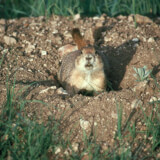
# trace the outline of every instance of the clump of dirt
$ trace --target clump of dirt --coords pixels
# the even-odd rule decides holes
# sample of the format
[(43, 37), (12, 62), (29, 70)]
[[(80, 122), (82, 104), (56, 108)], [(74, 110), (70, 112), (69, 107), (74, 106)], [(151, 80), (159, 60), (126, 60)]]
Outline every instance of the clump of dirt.
[[(0, 74), (0, 105), (6, 102), (6, 82), (12, 80), (16, 77), (15, 91), (25, 99), (30, 100), (40, 100), (48, 104), (47, 106), (38, 103), (33, 103), (25, 105), (25, 111), (30, 119), (35, 119), (40, 123), (46, 122), (50, 116), (59, 119), (62, 114), (61, 128), (65, 135), (69, 134), (72, 130), (71, 141), (81, 143), (84, 129), (88, 135), (94, 134), (99, 143), (108, 147), (112, 146), (117, 128), (118, 112), (122, 107), (122, 125), (124, 129), (128, 122), (137, 119), (139, 120), (142, 113), (140, 106), (143, 106), (145, 110), (149, 113), (153, 106), (149, 104), (154, 98), (160, 99), (160, 94), (156, 86), (154, 79), (149, 77), (149, 81), (137, 82), (135, 77), (133, 67), (139, 68), (145, 66), (152, 71), (158, 85), (159, 84), (160, 76), (160, 26), (154, 22), (138, 24), (136, 29), (132, 20), (128, 16), (120, 16), (116, 18), (111, 18), (104, 15), (100, 17), (87, 18), (79, 19), (74, 21), (69, 17), (62, 17), (54, 15), (48, 19), (43, 17), (14, 19), (6, 21), (2, 19), (0, 21), (0, 59), (4, 58), (0, 65), (1, 69)], [(61, 59), (58, 53), (59, 48), (67, 44), (74, 44), (70, 32), (73, 27), (78, 27), (86, 38), (95, 43), (97, 49), (107, 55), (110, 63), (110, 75), (109, 79), (112, 84), (113, 90), (91, 97), (79, 94), (72, 97), (66, 95), (57, 80), (57, 73), (60, 65)], [(103, 28), (101, 33), (95, 42), (93, 38), (93, 30), (98, 27)], [(20, 93), (17, 90), (24, 88)], [(139, 126), (143, 125), (139, 123)]]

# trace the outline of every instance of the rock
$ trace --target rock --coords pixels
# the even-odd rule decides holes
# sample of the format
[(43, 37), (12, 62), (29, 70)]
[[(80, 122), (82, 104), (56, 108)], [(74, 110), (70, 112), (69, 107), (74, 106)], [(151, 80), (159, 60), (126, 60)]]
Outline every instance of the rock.
[(50, 87), (49, 87), (45, 89), (40, 91), (39, 94), (47, 93), (48, 91), (48, 90), (52, 89), (50, 90), (55, 90), (56, 88), (56, 86), (52, 86)]
[(60, 36), (56, 36), (58, 37), (55, 37), (55, 41), (58, 45), (62, 45), (62, 38)]
[(59, 88), (58, 88), (56, 92), (57, 92), (57, 94), (67, 95), (68, 94), (66, 90), (65, 90), (61, 87)]
[(47, 64), (43, 64), (44, 67), (47, 67)]
[(140, 24), (142, 24), (145, 23), (143, 24), (148, 23), (153, 23), (153, 21), (149, 18), (148, 17), (137, 14), (136, 14), (135, 18), (136, 16), (136, 22)]
[(69, 31), (65, 31), (64, 33), (64, 37), (67, 39), (72, 38), (71, 33), (70, 35)]
[(34, 52), (35, 46), (29, 43), (27, 47), (25, 48), (25, 52), (30, 54), (33, 50)]
[(160, 153), (157, 154), (157, 159), (160, 159)]
[(56, 30), (53, 30), (52, 34), (57, 34), (58, 32), (58, 30), (54, 29)]
[(149, 102), (152, 103), (158, 101), (158, 99), (156, 97), (152, 96)]
[(60, 147), (56, 147), (55, 150), (55, 154), (57, 154), (61, 152), (61, 148)]
[(139, 42), (139, 39), (137, 38), (133, 38), (132, 41), (135, 42)]
[(59, 106), (62, 108), (64, 108), (67, 107), (63, 104)]
[(134, 48), (137, 48), (139, 46), (137, 42), (136, 44), (133, 45)]
[(8, 51), (8, 49), (4, 49), (2, 52), (2, 54), (6, 54)]
[(65, 155), (68, 156), (69, 156), (69, 149), (66, 149), (64, 152)]
[(133, 22), (134, 20), (133, 15), (129, 15), (131, 16), (128, 16), (128, 20), (129, 22)]
[(99, 19), (104, 22), (105, 20), (106, 15), (104, 14), (102, 14)]
[(5, 25), (5, 19), (0, 19), (0, 24)]
[[(135, 15), (136, 21), (136, 22), (140, 24), (153, 23), (153, 21), (149, 18), (148, 17), (137, 14)], [(129, 22), (133, 22), (134, 20), (134, 15), (133, 14), (129, 16), (128, 19)]]
[(139, 82), (138, 83), (133, 89), (134, 93), (135, 91), (137, 95), (138, 93), (138, 95), (144, 92), (146, 89), (148, 82), (147, 80)]
[(80, 125), (82, 129), (87, 130), (89, 126), (89, 121), (86, 121), (82, 119), (80, 119)]
[(132, 101), (131, 106), (132, 109), (136, 108), (141, 105), (142, 105), (143, 102), (140, 100), (136, 99)]
[(46, 56), (47, 55), (47, 51), (42, 50), (41, 52), (41, 56)]
[[(135, 15), (136, 21), (136, 22), (140, 24), (153, 23), (153, 21), (149, 18), (148, 17), (137, 14)], [(133, 22), (134, 20), (134, 16), (132, 13), (129, 17), (128, 15), (128, 20), (129, 22)]]
[(146, 42), (147, 41), (145, 37), (143, 37), (143, 41)]
[(102, 21), (98, 21), (96, 24), (97, 29), (98, 28), (103, 26), (104, 22)]
[[(33, 58), (31, 58), (27, 60), (31, 61), (29, 62), (33, 62)], [(20, 55), (20, 54), (19, 53), (19, 55)]]
[(79, 147), (79, 144), (77, 143), (73, 143), (72, 146), (74, 152), (77, 152)]
[(81, 18), (80, 15), (81, 14), (78, 14), (74, 15), (74, 19), (73, 17), (74, 21), (75, 21), (79, 20)]
[(118, 119), (118, 117), (117, 113), (112, 112), (111, 115), (113, 119)]
[(151, 43), (155, 42), (154, 38), (152, 37), (151, 36), (148, 40), (149, 43)]
[(0, 25), (0, 33), (5, 33), (5, 26), (4, 25)]
[(62, 57), (67, 54), (74, 51), (78, 50), (77, 46), (69, 44), (68, 44), (64, 46), (63, 46), (58, 49), (58, 54)]
[(15, 37), (17, 37), (17, 32), (13, 32), (12, 35)]
[(126, 16), (121, 15), (120, 14), (117, 18), (121, 20), (125, 20), (126, 18)]
[(4, 40), (7, 45), (13, 45), (17, 43), (16, 39), (12, 37), (6, 36), (4, 36)]
[(99, 18), (100, 17), (97, 16), (93, 17), (93, 20), (98, 20)]
[(106, 42), (112, 41), (112, 38), (111, 37), (107, 37), (107, 35), (104, 39), (105, 43)]

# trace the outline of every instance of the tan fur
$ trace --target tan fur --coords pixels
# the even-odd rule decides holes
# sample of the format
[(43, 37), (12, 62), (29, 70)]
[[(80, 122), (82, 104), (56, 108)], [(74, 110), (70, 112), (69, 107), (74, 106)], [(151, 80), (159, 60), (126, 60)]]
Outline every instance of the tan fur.
[(89, 73), (78, 72), (80, 71), (75, 69), (72, 72), (70, 79), (70, 82), (71, 86), (75, 87), (81, 90), (94, 91), (101, 92), (105, 90), (106, 84), (105, 86), (106, 82), (106, 81), (104, 72), (97, 72), (99, 71), (92, 73), (87, 74)]
[(77, 45), (80, 49), (76, 51), (69, 53), (63, 57), (62, 62), (58, 75), (58, 79), (59, 79), (61, 83), (70, 94), (74, 94), (78, 93), (82, 90), (90, 91), (95, 93), (105, 91), (107, 82), (107, 72), (105, 71), (109, 70), (109, 67), (107, 59), (103, 59), (105, 58), (96, 52), (94, 47), (92, 46), (87, 46), (81, 35), (79, 30), (77, 29), (73, 29), (72, 34), (73, 38)]

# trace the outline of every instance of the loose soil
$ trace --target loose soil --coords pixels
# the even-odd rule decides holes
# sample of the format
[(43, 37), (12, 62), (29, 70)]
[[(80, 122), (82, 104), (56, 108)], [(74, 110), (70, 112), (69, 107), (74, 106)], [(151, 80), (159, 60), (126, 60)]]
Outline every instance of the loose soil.
[[(85, 130), (88, 136), (94, 135), (98, 143), (105, 149), (112, 148), (116, 142), (115, 137), (117, 130), (117, 122), (119, 118), (117, 113), (122, 109), (122, 132), (125, 136), (125, 127), (130, 123), (136, 122), (137, 130), (145, 130), (146, 126), (142, 120), (143, 114), (142, 110), (149, 114), (153, 107), (150, 102), (160, 99), (160, 94), (159, 89), (156, 84), (160, 84), (160, 28), (159, 24), (155, 22), (138, 24), (136, 29), (130, 16), (120, 16), (115, 18), (111, 18), (104, 15), (100, 17), (85, 18), (74, 20), (70, 17), (62, 17), (54, 15), (48, 19), (41, 17), (35, 17), (6, 20), (0, 19), (0, 59), (4, 58), (0, 66), (0, 107), (6, 102), (6, 82), (10, 82), (16, 79), (15, 90), (15, 99), (19, 101), (24, 100), (36, 100), (43, 101), (45, 104), (33, 102), (26, 104), (25, 108), (28, 118), (35, 119), (39, 123), (46, 123), (49, 117), (55, 117), (55, 119), (61, 119), (61, 129), (64, 134), (64, 138), (68, 134), (72, 133), (70, 137), (71, 142), (82, 143), (83, 135), (83, 130)], [(57, 79), (57, 73), (61, 62), (61, 58), (58, 52), (59, 47), (69, 44), (74, 44), (70, 32), (73, 27), (79, 27), (85, 38), (93, 42), (98, 50), (105, 53), (108, 57), (110, 65), (110, 73), (109, 78), (110, 84), (109, 91), (104, 92), (96, 96), (87, 96), (79, 94), (72, 97), (65, 94)], [(134, 76), (135, 72), (133, 67), (139, 68), (147, 65), (147, 69), (153, 70), (152, 74), (155, 78), (149, 77), (148, 81), (138, 82)], [(101, 28), (100, 35), (93, 40), (93, 32), (96, 27)], [(142, 139), (139, 135), (137, 139)], [(136, 144), (134, 149), (136, 150)]]

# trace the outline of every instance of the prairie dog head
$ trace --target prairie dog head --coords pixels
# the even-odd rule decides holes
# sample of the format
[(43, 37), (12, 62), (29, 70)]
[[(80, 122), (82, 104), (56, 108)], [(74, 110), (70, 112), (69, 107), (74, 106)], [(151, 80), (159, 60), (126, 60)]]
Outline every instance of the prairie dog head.
[(76, 62), (75, 60), (75, 65), (76, 69), (86, 72), (91, 72), (97, 70), (102, 70), (103, 68), (103, 64), (101, 58), (97, 53), (96, 55), (95, 49), (92, 47), (86, 47), (81, 50), (81, 55), (77, 57)]
[(97, 70), (99, 70), (103, 69), (103, 63), (101, 57), (97, 54), (96, 53), (95, 48), (88, 43), (90, 42), (85, 41), (78, 28), (74, 28), (72, 31), (72, 35), (73, 39), (75, 42), (78, 48), (78, 50), (82, 51), (81, 52), (81, 55), (77, 57), (76, 62), (75, 60), (75, 65), (76, 69), (78, 69), (85, 72), (89, 72)]

